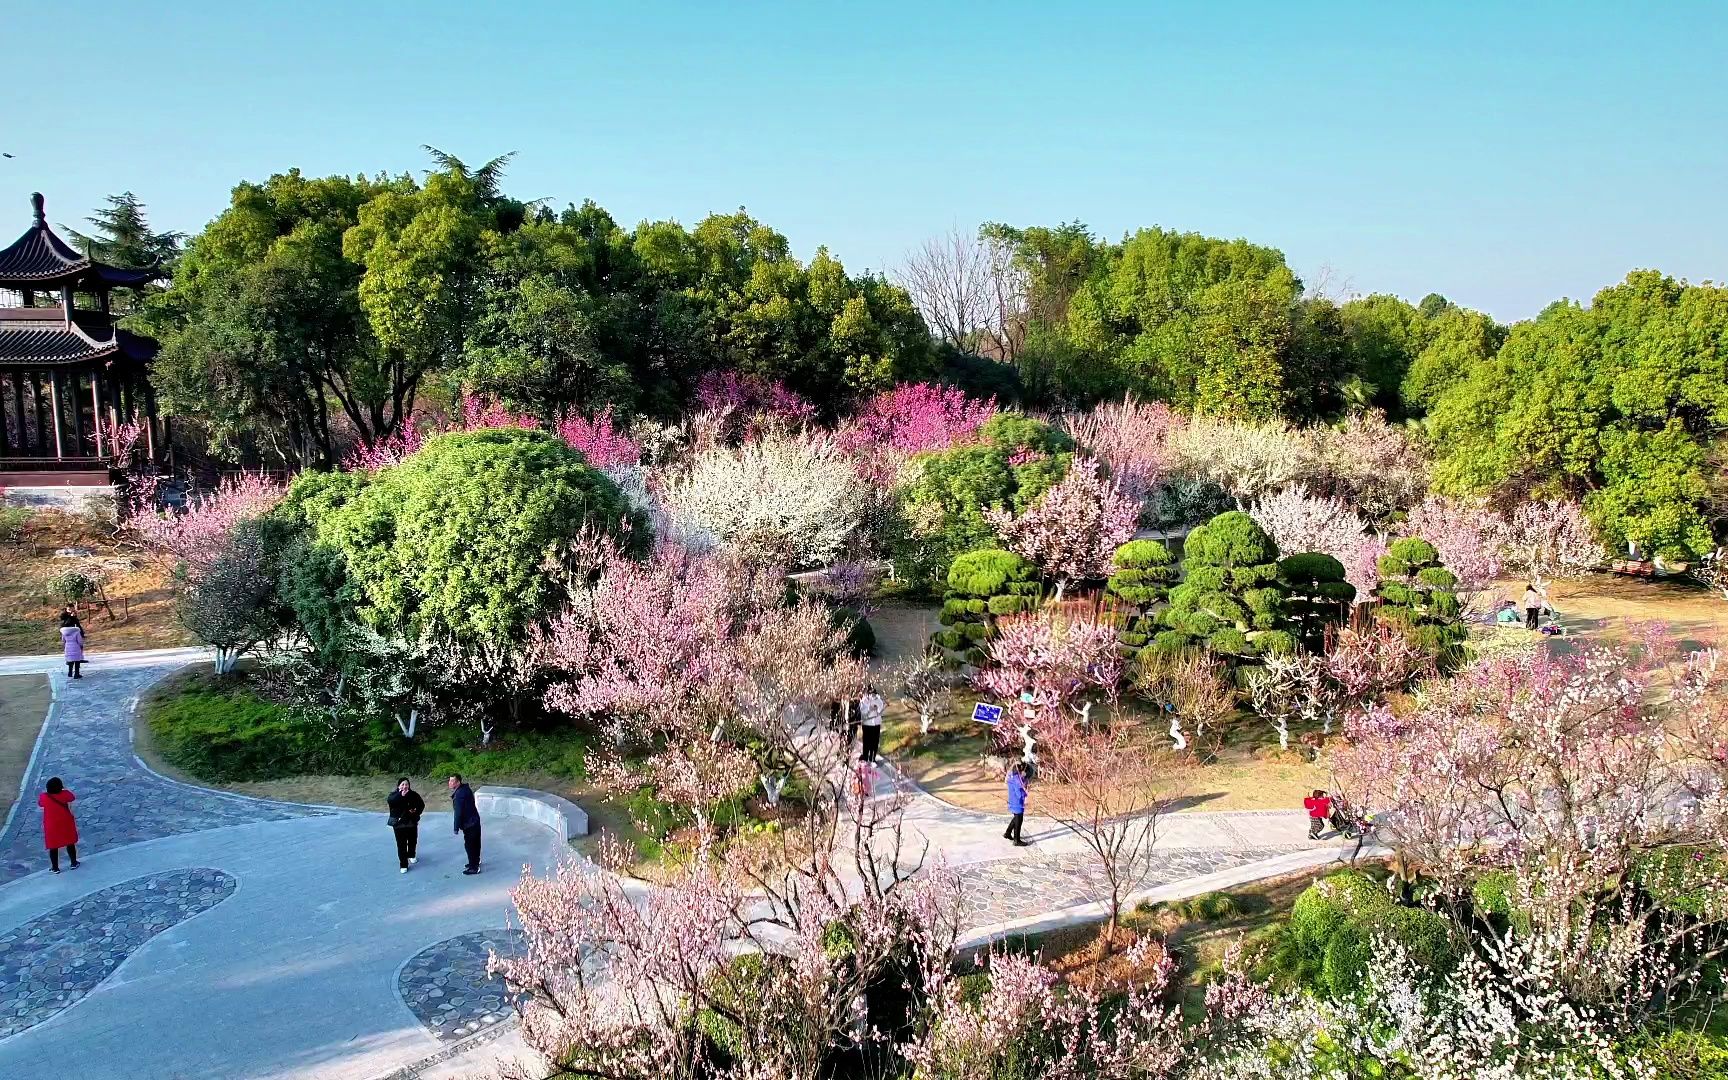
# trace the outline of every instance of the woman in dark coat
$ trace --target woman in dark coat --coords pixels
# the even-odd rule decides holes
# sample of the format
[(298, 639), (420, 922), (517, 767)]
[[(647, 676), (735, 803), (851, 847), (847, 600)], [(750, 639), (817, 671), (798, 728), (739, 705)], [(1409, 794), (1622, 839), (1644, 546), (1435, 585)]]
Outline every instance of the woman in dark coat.
[(73, 792), (65, 788), (60, 778), (52, 777), (47, 782), (45, 792), (38, 795), (38, 805), (42, 809), (45, 846), (48, 850), (52, 873), (60, 874), (59, 849), (65, 848), (70, 860), (70, 869), (80, 866), (76, 849), (78, 834), (74, 816), (69, 806), (76, 798)]
[(419, 820), (424, 811), (424, 803), (418, 793), (412, 790), (409, 780), (401, 777), (396, 787), (387, 798), (390, 825), (395, 835), (400, 872), (406, 873), (410, 865), (416, 862), (417, 841)]

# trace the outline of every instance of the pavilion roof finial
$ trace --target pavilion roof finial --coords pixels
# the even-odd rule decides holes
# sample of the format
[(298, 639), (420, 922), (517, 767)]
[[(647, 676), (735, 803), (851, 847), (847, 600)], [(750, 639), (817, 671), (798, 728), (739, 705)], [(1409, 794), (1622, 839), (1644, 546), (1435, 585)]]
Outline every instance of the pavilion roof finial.
[(39, 192), (33, 192), (30, 198), (33, 211), (33, 224), (39, 227), (45, 225), (45, 200), (43, 194)]

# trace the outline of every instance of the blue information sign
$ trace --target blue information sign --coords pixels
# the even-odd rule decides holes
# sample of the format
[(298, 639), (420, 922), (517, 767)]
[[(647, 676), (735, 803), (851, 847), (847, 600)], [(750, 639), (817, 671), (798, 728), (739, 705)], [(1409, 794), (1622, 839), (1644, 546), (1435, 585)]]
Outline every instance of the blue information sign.
[(974, 721), (995, 726), (1000, 720), (1003, 712), (1003, 706), (993, 705), (980, 702), (975, 704), (972, 716)]

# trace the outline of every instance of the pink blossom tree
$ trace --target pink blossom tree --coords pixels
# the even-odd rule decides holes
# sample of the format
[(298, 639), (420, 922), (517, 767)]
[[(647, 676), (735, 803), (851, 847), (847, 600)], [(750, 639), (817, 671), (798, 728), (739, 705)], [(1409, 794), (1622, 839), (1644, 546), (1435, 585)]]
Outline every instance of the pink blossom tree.
[(1580, 504), (1565, 500), (1534, 500), (1518, 505), (1507, 518), (1502, 532), (1500, 553), (1505, 569), (1544, 588), (1551, 580), (1578, 577), (1601, 566), (1604, 551)]
[(594, 467), (603, 469), (639, 465), (643, 455), (643, 447), (615, 424), (611, 407), (609, 406), (592, 419), (578, 415), (567, 416), (558, 423), (555, 431), (565, 442), (582, 453)]
[(1055, 599), (1059, 601), (1067, 588), (1077, 582), (1106, 578), (1111, 572), (1114, 552), (1134, 536), (1139, 507), (1137, 501), (1127, 496), (1116, 482), (1105, 478), (1099, 463), (1091, 459), (1076, 459), (1065, 476), (1019, 517), (997, 509), (986, 510), (986, 516), (1002, 535), (1008, 549), (1031, 562), (1058, 584)]
[(1428, 454), (1405, 428), (1389, 424), (1381, 411), (1370, 410), (1352, 414), (1340, 426), (1313, 428), (1316, 461), (1314, 487), (1322, 493), (1341, 499), (1373, 523), (1384, 522), (1397, 512), (1413, 506), (1423, 498), (1428, 486)]
[(1183, 418), (1161, 402), (1139, 402), (1129, 395), (1122, 402), (1100, 404), (1087, 413), (1070, 416), (1065, 421), (1066, 429), (1081, 447), (1104, 463), (1125, 494), (1139, 502), (1148, 498), (1171, 470), (1176, 454), (1174, 443), (1184, 426)]
[(1253, 505), (1249, 513), (1273, 539), (1282, 555), (1315, 552), (1331, 555), (1345, 566), (1346, 577), (1361, 599), (1369, 598), (1379, 581), (1377, 559), (1385, 550), (1385, 543), (1369, 531), (1368, 523), (1338, 497), (1311, 495), (1299, 484), (1269, 494)]
[(280, 502), (286, 491), (281, 483), (261, 473), (241, 473), (222, 480), (213, 490), (189, 495), (182, 511), (160, 510), (148, 505), (134, 507), (130, 527), (147, 552), (165, 561), (189, 580), (197, 580), (224, 551), (224, 541), (237, 523), (262, 517)]
[(996, 413), (994, 399), (976, 400), (957, 388), (910, 382), (875, 395), (836, 431), (836, 441), (843, 450), (858, 459), (869, 478), (875, 483), (892, 483), (901, 464), (914, 453), (944, 449), (972, 440), (982, 425)]
[(869, 826), (835, 833), (831, 814), (826, 825), (796, 824), (785, 831), (802, 839), (791, 863), (695, 860), (663, 886), (647, 891), (622, 879), (628, 857), (609, 848), (606, 868), (587, 861), (568, 863), (547, 879), (526, 872), (512, 895), (527, 947), (517, 956), (492, 958), (490, 964), (519, 995), (524, 1038), (559, 1075), (608, 1077), (614, 1080), (690, 1080), (714, 1075), (817, 1080), (836, 1051), (880, 1045), (885, 1037), (869, 1024), (869, 995), (891, 972), (921, 996), (943, 985), (952, 966), (961, 908), (957, 878), (943, 867), (904, 867), (900, 861), (897, 828), (888, 836)]
[(973, 676), (973, 684), (1018, 712), (1023, 691), (1030, 687), (1032, 695), (1030, 724), (1023, 715), (1018, 726), (998, 725), (998, 741), (1010, 742), (1017, 729), (1030, 756), (1032, 739), (1059, 745), (1071, 734), (1076, 723), (1067, 716), (1071, 709), (1082, 726), (1090, 723), (1090, 704), (1073, 707), (1088, 692), (1099, 692), (1112, 704), (1117, 700), (1125, 663), (1117, 643), (1115, 627), (1100, 620), (1069, 617), (1053, 607), (1032, 614), (1001, 619), (988, 645), (986, 664)]
[(1481, 501), (1456, 501), (1432, 495), (1413, 508), (1398, 532), (1400, 536), (1418, 536), (1433, 545), (1443, 565), (1458, 578), (1457, 595), (1465, 605), (1481, 596), (1504, 571), (1503, 553), (1504, 522)]
[(1382, 703), (1390, 693), (1405, 688), (1418, 677), (1431, 672), (1432, 660), (1403, 629), (1384, 621), (1374, 620), (1361, 629), (1349, 626), (1340, 627), (1333, 636), (1324, 658), (1327, 677), (1338, 693), (1340, 711), (1358, 710)]

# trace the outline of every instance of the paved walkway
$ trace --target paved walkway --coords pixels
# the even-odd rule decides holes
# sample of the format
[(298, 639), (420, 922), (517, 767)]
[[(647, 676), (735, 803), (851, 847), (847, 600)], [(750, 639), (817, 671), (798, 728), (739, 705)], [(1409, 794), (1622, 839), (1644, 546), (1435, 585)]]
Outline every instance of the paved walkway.
[[(68, 683), (55, 657), (0, 658), (0, 672), (49, 671), (55, 694), (17, 810), (0, 835), (0, 1076), (35, 1075), (51, 1067), (59, 1080), (112, 1077), (120, 1060), (128, 1074), (151, 1077), (364, 1080), (492, 1074), (500, 1062), (528, 1060), (504, 992), (484, 971), (487, 949), (514, 947), (508, 894), (523, 867), (543, 871), (570, 853), (553, 831), (519, 819), (489, 818), (485, 835), (487, 874), (466, 878), (447, 812), (425, 817), (419, 865), (400, 876), (384, 815), (263, 801), (177, 783), (148, 771), (130, 751), (131, 707), (152, 682), (205, 654), (195, 649), (93, 655), (83, 680)], [(1076, 837), (1036, 813), (1025, 822), (1030, 847), (1016, 848), (1000, 837), (1006, 818), (950, 807), (885, 770), (877, 794), (904, 799), (908, 832), (961, 873), (974, 942), (1017, 927), (1085, 917), (1073, 908), (1097, 899), (1089, 857)], [(1145, 888), (1197, 891), (1335, 857), (1336, 847), (1307, 842), (1301, 813), (1187, 813), (1166, 818)], [(81, 869), (48, 875), (33, 795), (52, 774), (78, 793)], [(423, 792), (434, 811), (445, 804), (442, 789)]]

